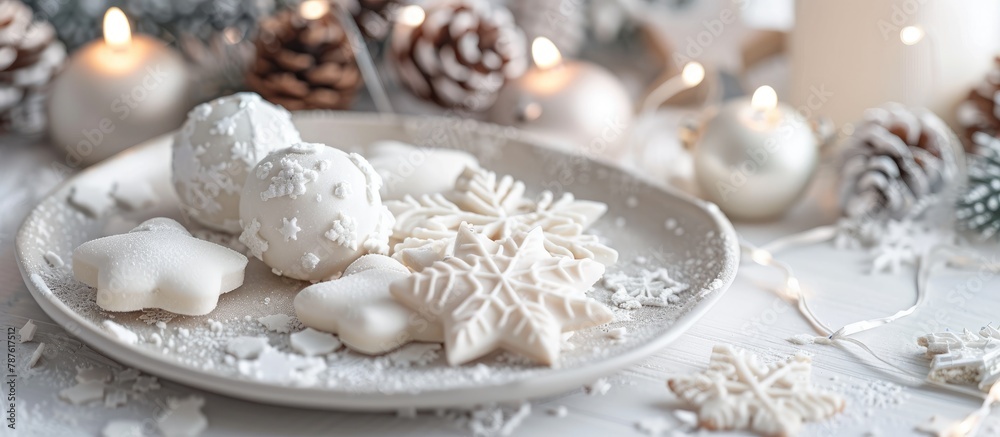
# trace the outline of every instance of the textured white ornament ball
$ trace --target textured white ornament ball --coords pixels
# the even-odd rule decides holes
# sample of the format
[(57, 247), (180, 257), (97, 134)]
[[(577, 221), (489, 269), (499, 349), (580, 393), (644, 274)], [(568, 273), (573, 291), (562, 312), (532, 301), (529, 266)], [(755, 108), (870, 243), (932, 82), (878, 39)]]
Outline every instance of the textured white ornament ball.
[(184, 210), (192, 219), (210, 228), (227, 232), (239, 232), (239, 202), (244, 182), (255, 165), (270, 152), (288, 147), (301, 141), (298, 131), (292, 124), (288, 110), (265, 101), (256, 93), (238, 93), (199, 105), (190, 112), (186, 121), (174, 139), (173, 150), (173, 182)]
[(806, 119), (787, 104), (778, 104), (771, 116), (761, 119), (745, 98), (728, 102), (704, 127), (694, 153), (695, 177), (703, 197), (717, 204), (731, 219), (753, 221), (772, 219), (784, 214), (805, 191), (815, 172), (819, 156), (819, 145), (817, 137)]
[(321, 144), (299, 143), (289, 148), (277, 151), (264, 158), (254, 169), (243, 188), (239, 209), (243, 231), (240, 238), (253, 255), (272, 268), (275, 273), (298, 279), (316, 281), (339, 277), (352, 262), (364, 254), (373, 253), (386, 254), (394, 218), (381, 201), (379, 191), (382, 185), (382, 178), (360, 154), (348, 153)]

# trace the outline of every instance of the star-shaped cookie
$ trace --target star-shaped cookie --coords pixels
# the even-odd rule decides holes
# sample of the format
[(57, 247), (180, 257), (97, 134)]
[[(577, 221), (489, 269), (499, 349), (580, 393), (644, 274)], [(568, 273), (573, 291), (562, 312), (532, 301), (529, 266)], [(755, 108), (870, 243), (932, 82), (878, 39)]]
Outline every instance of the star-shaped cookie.
[(443, 343), (443, 336), (440, 323), (433, 323), (398, 303), (391, 296), (389, 290), (392, 283), (410, 276), (409, 270), (397, 261), (384, 255), (370, 254), (361, 257), (350, 265), (340, 279), (314, 284), (302, 290), (294, 300), (297, 318), (306, 326), (319, 330), (339, 334), (340, 340), (352, 350), (373, 355), (385, 353), (412, 341)]
[(604, 265), (591, 259), (576, 259), (553, 255), (546, 250), (544, 230), (539, 228), (496, 242), (476, 232), (471, 225), (462, 224), (458, 231), (453, 256), (437, 262), (406, 279), (393, 283), (391, 289), (393, 297), (414, 311), (443, 324), (448, 363), (457, 365), (479, 358), (497, 349), (503, 349), (524, 355), (546, 365), (558, 365), (563, 332), (582, 329), (610, 322), (614, 317), (609, 308), (583, 294), (604, 274)]
[(228, 248), (193, 237), (180, 223), (168, 218), (154, 218), (143, 223), (128, 233), (100, 238), (80, 245), (73, 253), (73, 268), (75, 277), (80, 281), (97, 289), (97, 304), (105, 310), (118, 312), (157, 308), (183, 315), (204, 315), (214, 310), (220, 295), (238, 288), (244, 281), (244, 270), (248, 261), (245, 256)]

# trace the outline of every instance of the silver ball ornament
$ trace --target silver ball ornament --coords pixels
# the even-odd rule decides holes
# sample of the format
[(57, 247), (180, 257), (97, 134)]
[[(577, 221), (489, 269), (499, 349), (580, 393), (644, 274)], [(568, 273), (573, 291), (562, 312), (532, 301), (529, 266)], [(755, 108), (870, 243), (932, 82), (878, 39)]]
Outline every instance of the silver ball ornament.
[(788, 105), (772, 102), (763, 109), (750, 104), (749, 99), (737, 99), (726, 104), (702, 126), (694, 153), (695, 178), (704, 198), (713, 202), (732, 219), (748, 221), (760, 221), (780, 217), (795, 203), (807, 188), (818, 163), (820, 141), (805, 117)]

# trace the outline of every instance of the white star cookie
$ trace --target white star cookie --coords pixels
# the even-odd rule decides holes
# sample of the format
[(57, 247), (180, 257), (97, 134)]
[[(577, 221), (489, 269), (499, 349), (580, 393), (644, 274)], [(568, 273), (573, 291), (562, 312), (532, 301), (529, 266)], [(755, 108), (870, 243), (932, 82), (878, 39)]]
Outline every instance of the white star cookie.
[(340, 279), (315, 284), (304, 289), (296, 296), (294, 303), (297, 318), (306, 326), (319, 330), (339, 334), (340, 340), (351, 349), (366, 354), (382, 354), (412, 341), (420, 341), (442, 343), (443, 339), (440, 323), (433, 323), (396, 302), (389, 293), (390, 284), (410, 276), (409, 269), (386, 255), (364, 255), (351, 264)]
[(437, 262), (408, 278), (394, 283), (391, 288), (392, 294), (400, 303), (443, 324), (448, 363), (457, 365), (479, 358), (499, 348), (522, 354), (546, 365), (556, 365), (560, 354), (563, 332), (582, 329), (610, 322), (615, 317), (608, 308), (583, 294), (604, 274), (604, 266), (594, 260), (552, 256), (546, 249), (544, 233), (540, 227), (496, 243), (475, 231), (469, 224), (461, 224), (457, 236), (453, 256)]
[(75, 277), (82, 282), (97, 289), (97, 304), (106, 311), (134, 311), (151, 308), (157, 308), (184, 315), (205, 315), (214, 309), (220, 295), (238, 288), (244, 281), (244, 270), (248, 261), (244, 255), (219, 245), (195, 238), (179, 223), (167, 218), (154, 218), (143, 223), (128, 233), (101, 238), (82, 244), (73, 252), (73, 268)]

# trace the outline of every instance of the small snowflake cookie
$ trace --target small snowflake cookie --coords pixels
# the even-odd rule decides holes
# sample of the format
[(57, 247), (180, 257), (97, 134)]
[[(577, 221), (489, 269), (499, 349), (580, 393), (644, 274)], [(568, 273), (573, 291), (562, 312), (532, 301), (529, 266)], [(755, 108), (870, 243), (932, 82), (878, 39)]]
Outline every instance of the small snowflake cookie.
[(248, 261), (245, 256), (228, 248), (193, 237), (181, 224), (168, 218), (154, 218), (143, 223), (128, 233), (100, 238), (80, 245), (73, 253), (73, 271), (77, 280), (97, 289), (96, 303), (104, 310), (118, 312), (157, 308), (178, 314), (194, 316), (207, 314), (215, 308), (220, 295), (238, 288), (244, 281), (244, 271)]
[(229, 232), (239, 232), (239, 203), (242, 187), (252, 168), (268, 153), (300, 142), (299, 133), (291, 122), (289, 113), (281, 107), (270, 104), (253, 93), (240, 93), (217, 99), (194, 108), (173, 141), (173, 182), (184, 211), (197, 222), (214, 229)]
[(394, 222), (393, 217), (380, 200), (381, 178), (363, 157), (320, 144), (298, 143), (291, 147), (271, 153), (253, 169), (244, 186), (240, 202), (240, 218), (243, 229), (240, 239), (248, 248), (253, 256), (259, 258), (276, 272), (295, 279), (318, 281), (337, 277), (355, 260), (367, 253), (387, 254), (389, 237)]
[(755, 354), (729, 345), (717, 345), (713, 349), (708, 369), (700, 373), (669, 379), (667, 385), (678, 397), (692, 406), (697, 411), (699, 425), (710, 430), (730, 430), (747, 429), (766, 436), (789, 436), (798, 434), (804, 422), (823, 420), (843, 411), (846, 403), (841, 396), (816, 389), (810, 385), (811, 359), (800, 353), (782, 362), (766, 364)]

